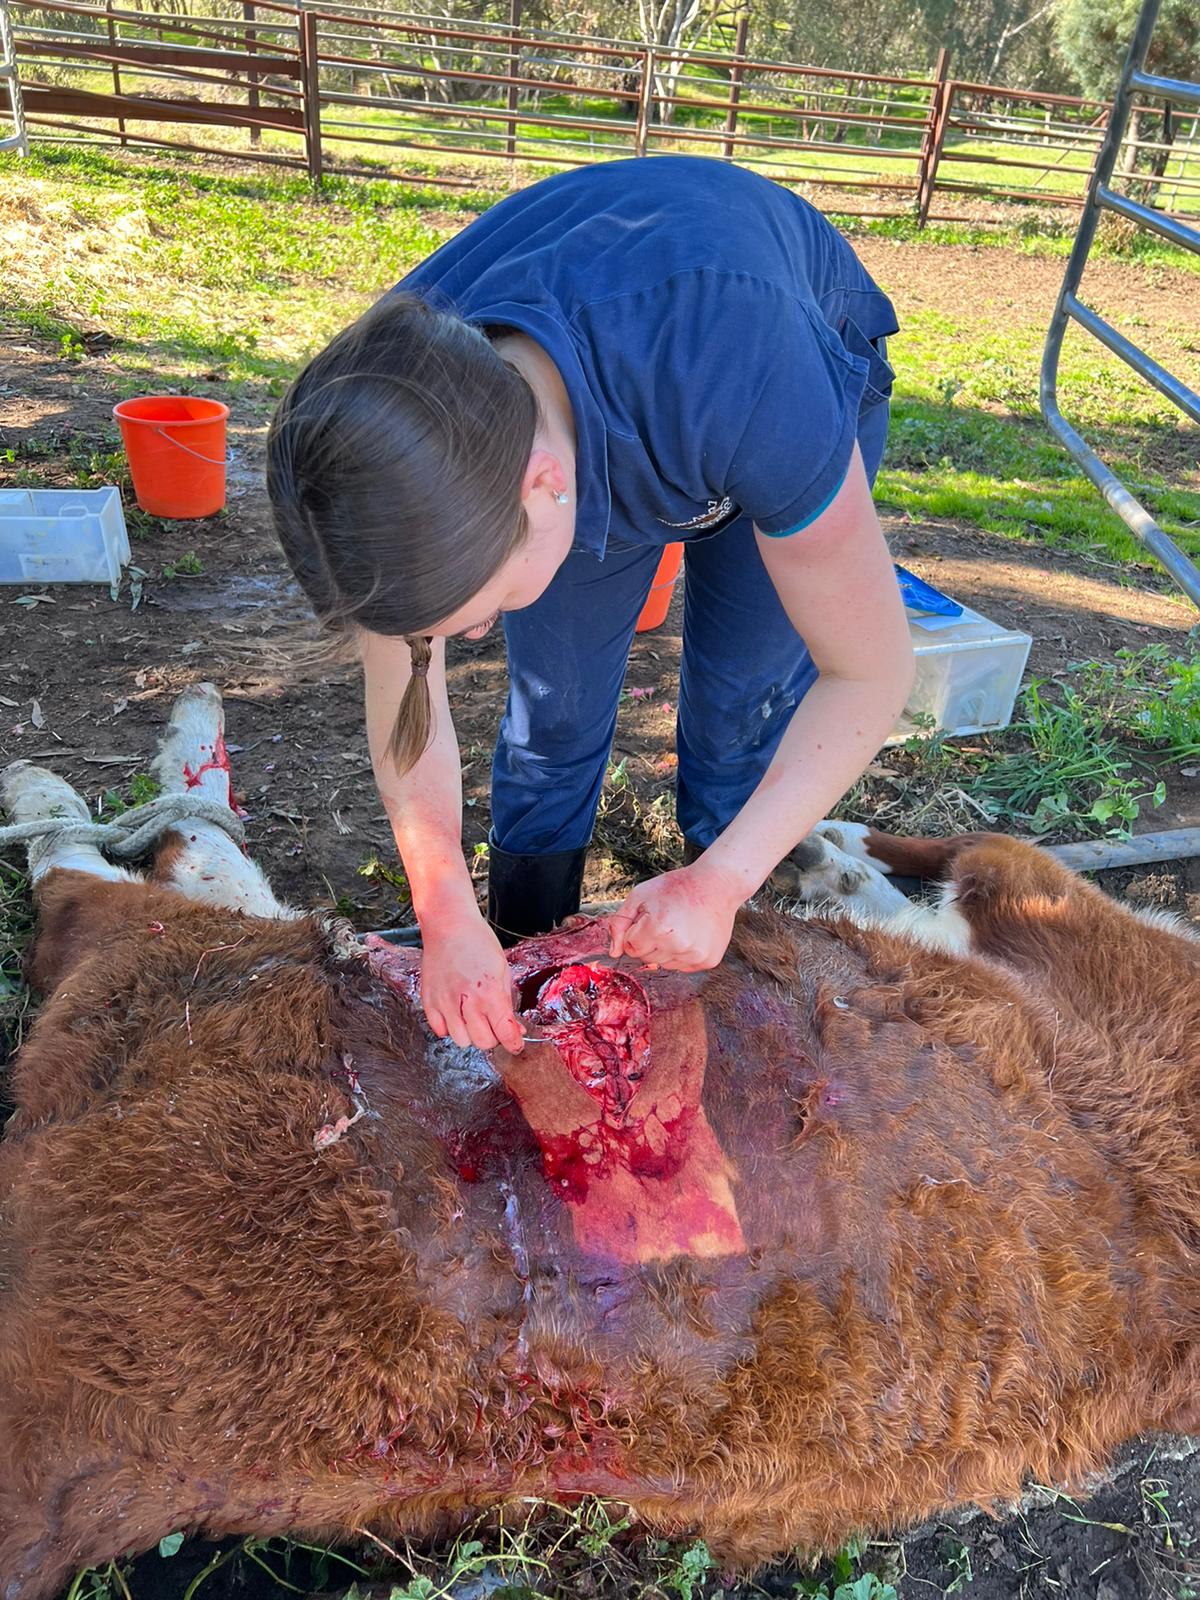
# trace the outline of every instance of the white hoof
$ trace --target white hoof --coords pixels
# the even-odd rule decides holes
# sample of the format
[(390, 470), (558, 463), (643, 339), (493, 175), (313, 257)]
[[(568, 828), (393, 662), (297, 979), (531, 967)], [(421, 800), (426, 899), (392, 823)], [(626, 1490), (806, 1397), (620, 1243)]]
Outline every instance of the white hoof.
[(812, 905), (829, 905), (854, 916), (876, 921), (885, 919), (908, 909), (908, 899), (886, 879), (885, 874), (866, 852), (864, 841), (868, 830), (863, 825), (824, 821), (793, 851), (773, 876), (772, 884), (777, 891)]

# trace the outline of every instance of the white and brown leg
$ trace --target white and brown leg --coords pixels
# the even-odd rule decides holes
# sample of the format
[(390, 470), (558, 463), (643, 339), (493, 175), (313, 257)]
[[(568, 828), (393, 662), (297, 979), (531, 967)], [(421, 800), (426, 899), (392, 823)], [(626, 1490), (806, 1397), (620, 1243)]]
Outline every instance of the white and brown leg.
[[(874, 854), (871, 843), (886, 838), (862, 824), (823, 820), (790, 856), (792, 895), (814, 906), (829, 905), (856, 920), (911, 939), (925, 947), (961, 955), (970, 948), (970, 926), (956, 906), (953, 883), (943, 882), (936, 904), (912, 901), (888, 880), (894, 870), (906, 868), (887, 853)], [(913, 846), (929, 845), (921, 860), (939, 861), (945, 853), (943, 841), (912, 841)]]
[(849, 915), (874, 922), (881, 922), (908, 908), (909, 901), (870, 861), (844, 846), (845, 824), (823, 821), (791, 852), (772, 877), (772, 886), (776, 891), (815, 906), (828, 904)]
[[(265, 917), (292, 918), (300, 914), (278, 901), (265, 875), (233, 839), (215, 823), (197, 818), (183, 821), (163, 836), (152, 875), (187, 897)], [(178, 697), (151, 769), (164, 793), (195, 794), (232, 809), (231, 778), (224, 737), (224, 716), (220, 694), (213, 684), (192, 685)]]
[(60, 827), (53, 826), (54, 821), (91, 823), (95, 821), (86, 803), (66, 781), (46, 769), (22, 760), (10, 764), (0, 776), (0, 800), (13, 823), (50, 822), (46, 832), (29, 840), (25, 845), (32, 883), (36, 886), (52, 869), (76, 870), (112, 882), (141, 882), (141, 875), (108, 861), (94, 844), (73, 838)]

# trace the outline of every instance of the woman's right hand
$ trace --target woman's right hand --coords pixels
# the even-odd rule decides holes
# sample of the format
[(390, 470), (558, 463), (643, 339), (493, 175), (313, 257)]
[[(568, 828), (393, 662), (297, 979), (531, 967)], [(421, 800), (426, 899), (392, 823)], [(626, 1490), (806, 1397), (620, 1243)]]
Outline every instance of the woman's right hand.
[(475, 907), (428, 918), (421, 923), (423, 944), (421, 1000), (430, 1028), (441, 1037), (449, 1036), (457, 1045), (489, 1050), (500, 1045), (515, 1054), (523, 1049), (523, 1029), (514, 1011), (510, 969), (497, 938)]

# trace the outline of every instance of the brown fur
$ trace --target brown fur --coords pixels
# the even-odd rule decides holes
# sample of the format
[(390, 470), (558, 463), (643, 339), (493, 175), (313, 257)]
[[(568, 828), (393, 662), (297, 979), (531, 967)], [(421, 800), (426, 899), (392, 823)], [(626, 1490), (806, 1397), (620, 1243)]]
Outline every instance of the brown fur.
[[(829, 1547), (854, 1530), (892, 1528), (959, 1502), (1013, 1496), (1025, 1477), (1073, 1479), (1134, 1433), (1200, 1425), (1200, 945), (1137, 920), (1026, 844), (987, 835), (941, 848), (980, 954), (960, 960), (842, 920), (743, 915), (728, 960), (712, 974), (647, 982), (652, 1005), (700, 1005), (706, 1042), (704, 1110), (731, 1170), (745, 1253), (620, 1266), (579, 1248), (566, 1207), (548, 1190), (536, 1144), (503, 1084), (438, 1068), (415, 1011), (356, 961), (336, 960), (318, 923), (260, 921), (189, 902), (166, 888), (52, 872), (41, 886), (34, 972), (48, 999), (13, 1074), (17, 1109), (0, 1154), (0, 1593), (8, 1600), (49, 1597), (75, 1565), (146, 1547), (167, 1532), (429, 1535), (515, 1496), (600, 1493), (627, 1501), (650, 1528), (705, 1536), (723, 1561), (749, 1568), (796, 1543)], [(313, 1133), (352, 1110), (345, 1061), (351, 1060), (373, 1114), (320, 1153)], [(874, 854), (899, 863), (907, 847), (874, 836)]]

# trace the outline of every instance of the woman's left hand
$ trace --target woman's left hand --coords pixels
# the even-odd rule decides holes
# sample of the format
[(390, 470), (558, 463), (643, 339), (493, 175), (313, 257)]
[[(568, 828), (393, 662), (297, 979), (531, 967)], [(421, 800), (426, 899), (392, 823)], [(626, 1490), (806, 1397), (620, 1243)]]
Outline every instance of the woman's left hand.
[(611, 955), (627, 954), (648, 966), (681, 971), (702, 971), (716, 966), (723, 958), (730, 942), (735, 914), (746, 893), (727, 873), (706, 864), (703, 858), (687, 867), (669, 872), (637, 886), (610, 920), (612, 927)]

